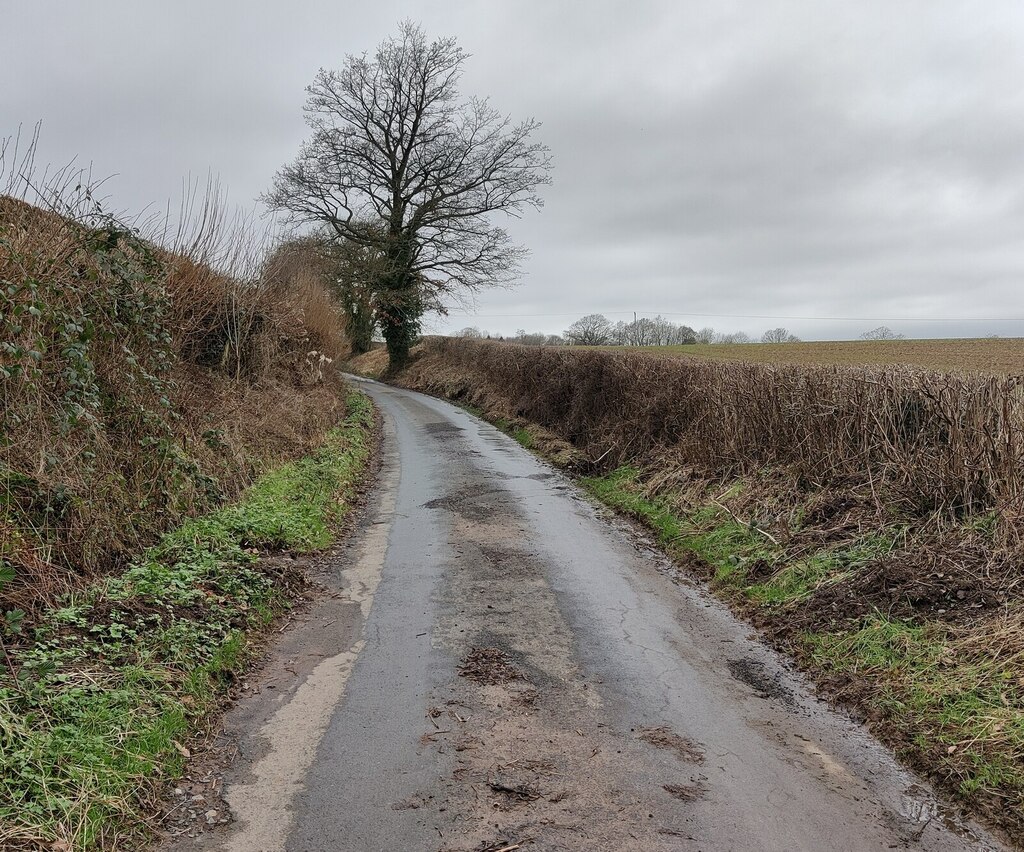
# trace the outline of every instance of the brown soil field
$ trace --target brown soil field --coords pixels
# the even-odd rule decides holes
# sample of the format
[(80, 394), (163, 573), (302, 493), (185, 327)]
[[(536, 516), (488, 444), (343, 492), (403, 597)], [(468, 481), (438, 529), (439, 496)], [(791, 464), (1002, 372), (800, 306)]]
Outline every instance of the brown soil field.
[(953, 370), (1003, 375), (1024, 374), (1024, 338), (982, 338), (978, 339), (936, 339), (869, 341), (834, 341), (764, 344), (698, 344), (674, 346), (644, 347), (636, 350), (664, 356), (705, 358), (713, 360), (789, 364), (842, 365), (907, 365), (944, 371)]

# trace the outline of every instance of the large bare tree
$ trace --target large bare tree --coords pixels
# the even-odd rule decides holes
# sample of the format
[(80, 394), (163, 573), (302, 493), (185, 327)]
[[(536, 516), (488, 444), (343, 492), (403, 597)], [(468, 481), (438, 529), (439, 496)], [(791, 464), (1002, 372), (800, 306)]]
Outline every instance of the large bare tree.
[(460, 98), (457, 85), (467, 56), (454, 39), (427, 40), (421, 28), (406, 21), (397, 36), (382, 42), (374, 57), (349, 55), (340, 71), (321, 69), (307, 92), (306, 120), (313, 134), (303, 143), (296, 161), (280, 170), (264, 200), (299, 223), (324, 223), (339, 237), (380, 255), (379, 274), (374, 284), (376, 317), (387, 343), (392, 370), (404, 366), (423, 311), (442, 306), (446, 297), (512, 281), (524, 253), (492, 219), (494, 213), (519, 216), (527, 207), (540, 208), (539, 186), (549, 183), (550, 156), (547, 147), (532, 138), (539, 125), (533, 118), (517, 123), (490, 106), (486, 99)]
[(594, 346), (608, 344), (612, 339), (612, 326), (608, 319), (602, 314), (590, 314), (579, 319), (572, 323), (564, 333), (564, 337), (571, 345), (583, 345)]
[(765, 331), (761, 338), (761, 343), (777, 343), (800, 342), (800, 338), (790, 333), (785, 327), (778, 327)]

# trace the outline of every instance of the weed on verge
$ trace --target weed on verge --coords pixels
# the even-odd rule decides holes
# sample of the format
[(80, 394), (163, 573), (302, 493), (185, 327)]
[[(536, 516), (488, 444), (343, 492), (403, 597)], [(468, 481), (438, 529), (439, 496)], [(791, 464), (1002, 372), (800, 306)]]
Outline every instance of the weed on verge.
[(285, 548), (308, 552), (328, 545), (334, 527), (350, 506), (353, 490), (369, 456), (372, 409), (364, 395), (349, 394), (347, 417), (316, 453), (266, 474), (235, 504), (189, 522), (165, 536), (126, 571), (65, 598), (21, 635), (3, 636), (6, 668), (0, 676), (0, 845), (5, 849), (50, 849), (87, 850), (119, 846), (143, 833), (143, 816), (152, 804), (155, 785), (181, 771), (187, 736), (211, 709), (247, 659), (246, 633), (259, 628), (288, 606), (288, 585), (297, 579), (260, 563), (260, 552)]

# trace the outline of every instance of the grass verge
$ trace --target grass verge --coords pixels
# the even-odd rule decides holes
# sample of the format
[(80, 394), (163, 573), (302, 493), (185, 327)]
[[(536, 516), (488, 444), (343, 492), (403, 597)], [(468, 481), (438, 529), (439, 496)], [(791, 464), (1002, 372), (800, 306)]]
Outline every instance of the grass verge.
[(809, 633), (802, 639), (815, 664), (828, 673), (844, 676), (849, 689), (870, 682), (879, 722), (884, 728), (911, 732), (907, 739), (894, 737), (899, 753), (915, 763), (931, 767), (966, 800), (984, 799), (990, 808), (1005, 808), (1008, 816), (1019, 812), (1024, 797), (1024, 680), (1021, 676), (1021, 654), (1001, 653), (999, 643), (992, 644), (993, 631), (1020, 634), (1022, 618), (1002, 616), (997, 622), (962, 630), (936, 621), (916, 623), (875, 612), (852, 629), (833, 633)]
[(273, 470), (257, 481), (237, 503), (190, 521), (166, 535), (126, 571), (71, 594), (28, 627), (2, 637), (5, 670), (0, 675), (0, 849), (92, 850), (119, 847), (145, 834), (145, 817), (155, 800), (157, 784), (181, 772), (188, 738), (212, 711), (248, 658), (249, 637), (285, 609), (301, 579), (259, 557), (265, 552), (284, 549), (306, 552), (324, 548), (349, 507), (371, 451), (372, 408), (366, 396), (352, 392), (347, 399), (347, 417), (313, 454)]
[[(582, 479), (582, 484), (602, 502), (646, 525), (669, 554), (692, 568), (764, 630), (769, 638), (792, 654), (838, 698), (859, 709), (879, 735), (906, 760), (941, 783), (946, 789), (1008, 831), (1017, 843), (1024, 839), (1024, 689), (1022, 639), (1024, 632), (1024, 610), (1011, 605), (973, 619), (952, 620), (921, 614), (898, 618), (876, 607), (847, 617), (835, 605), (837, 588), (863, 580), (881, 565), (883, 576), (871, 585), (884, 585), (886, 560), (909, 551), (906, 526), (896, 523), (811, 547), (789, 548), (753, 525), (742, 522), (718, 501), (698, 502), (683, 512), (677, 507), (687, 504), (667, 494), (649, 495), (638, 469), (624, 466), (608, 474)], [(791, 515), (797, 520), (811, 514), (799, 505)], [(738, 494), (747, 484), (739, 480), (730, 490)], [(796, 520), (793, 538), (801, 531)]]

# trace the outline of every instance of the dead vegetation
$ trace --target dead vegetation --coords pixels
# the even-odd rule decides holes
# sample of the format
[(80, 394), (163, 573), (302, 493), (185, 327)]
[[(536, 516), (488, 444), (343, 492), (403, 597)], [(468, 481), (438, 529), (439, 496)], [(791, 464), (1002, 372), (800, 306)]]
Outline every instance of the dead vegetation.
[(497, 648), (472, 648), (459, 667), (459, 675), (480, 684), (491, 685), (505, 684), (510, 681), (523, 679), (523, 675), (513, 663), (507, 653)]
[(0, 194), (0, 604), (28, 611), (98, 573), (115, 569), (181, 519), (234, 497), (270, 464), (297, 457), (319, 443), (325, 431), (339, 421), (345, 404), (330, 364), (347, 352), (342, 325), (322, 281), (301, 268), (261, 264), (251, 234), (226, 234), (215, 196), (207, 199), (192, 230), (182, 229), (163, 248), (98, 208), (86, 193), (69, 203), (67, 186), (57, 185), (45, 197), (49, 210)]
[(685, 785), (677, 784), (667, 784), (662, 787), (672, 797), (685, 802), (693, 801), (700, 798), (705, 792), (704, 788), (698, 784), (689, 784)]
[(671, 470), (724, 480), (773, 467), (785, 468), (806, 491), (844, 481), (865, 482), (890, 505), (912, 514), (963, 517), (998, 509), (998, 529), (1005, 541), (1019, 538), (1024, 497), (1024, 470), (1019, 449), (1024, 445), (1024, 390), (1020, 379), (931, 372), (895, 366), (886, 368), (807, 367), (652, 358), (641, 354), (532, 347), (433, 337), (422, 344), (416, 360), (401, 378), (404, 383), (486, 409), (524, 418), (571, 442), (597, 470), (608, 470), (639, 460), (672, 459)]
[(637, 733), (640, 739), (657, 748), (672, 751), (683, 761), (693, 763), (704, 763), (704, 752), (696, 743), (676, 733), (666, 726), (641, 728)]

